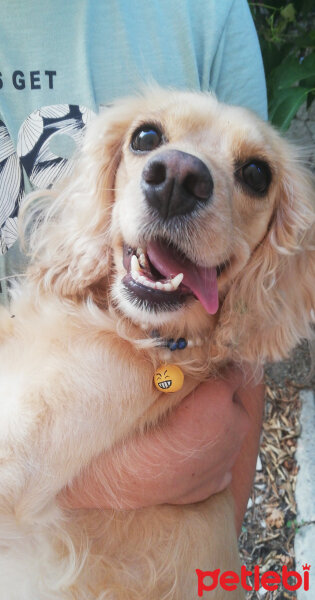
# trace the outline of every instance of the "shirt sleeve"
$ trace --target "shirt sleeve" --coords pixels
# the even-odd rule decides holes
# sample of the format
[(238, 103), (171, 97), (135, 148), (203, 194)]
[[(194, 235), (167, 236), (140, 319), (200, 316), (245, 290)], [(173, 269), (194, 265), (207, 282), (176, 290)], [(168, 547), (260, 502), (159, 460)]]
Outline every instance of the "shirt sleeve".
[(246, 0), (235, 0), (232, 4), (223, 29), (212, 65), (210, 75), (210, 88), (214, 90), (219, 100), (235, 105), (241, 105), (255, 111), (262, 119), (267, 119), (267, 99), (265, 78), (262, 58), (257, 34), (248, 4)]

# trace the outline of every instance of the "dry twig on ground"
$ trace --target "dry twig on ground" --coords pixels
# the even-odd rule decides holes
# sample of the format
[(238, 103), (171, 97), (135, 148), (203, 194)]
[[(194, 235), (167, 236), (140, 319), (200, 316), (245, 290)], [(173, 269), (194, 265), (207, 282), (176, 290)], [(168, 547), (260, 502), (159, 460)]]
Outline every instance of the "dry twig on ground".
[[(266, 401), (265, 414), (260, 453), (255, 480), (244, 521), (240, 540), (241, 560), (251, 572), (255, 565), (259, 565), (261, 574), (270, 570), (280, 573), (283, 565), (287, 565), (288, 569), (294, 569), (295, 564), (294, 555), (294, 542), (295, 530), (298, 525), (296, 521), (296, 505), (294, 496), (297, 471), (297, 465), (294, 457), (298, 438), (300, 431), (299, 423), (300, 405), (298, 390), (292, 384), (277, 386), (266, 376)], [(293, 592), (288, 592), (279, 584), (279, 590), (271, 592), (265, 590), (261, 587), (259, 591), (246, 592), (248, 600), (284, 600), (288, 598), (292, 600), (296, 597)], [(249, 577), (249, 586), (254, 584)]]

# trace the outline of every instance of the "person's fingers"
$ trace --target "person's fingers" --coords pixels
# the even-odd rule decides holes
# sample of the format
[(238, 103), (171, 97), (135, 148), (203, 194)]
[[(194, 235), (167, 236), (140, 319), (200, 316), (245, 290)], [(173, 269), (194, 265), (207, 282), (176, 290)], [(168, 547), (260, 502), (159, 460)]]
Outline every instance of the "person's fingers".
[(198, 440), (200, 445), (207, 443), (211, 440), (212, 444), (215, 444), (217, 438), (221, 436), (232, 436), (233, 439), (240, 438), (241, 442), (248, 431), (249, 425), (249, 420), (248, 415), (237, 393), (238, 384), (241, 380), (237, 374), (232, 383), (220, 380), (202, 383), (197, 389), (184, 399), (180, 406), (176, 409), (170, 417), (169, 423), (165, 432), (169, 432), (176, 441), (179, 432), (179, 437), (194, 440)]

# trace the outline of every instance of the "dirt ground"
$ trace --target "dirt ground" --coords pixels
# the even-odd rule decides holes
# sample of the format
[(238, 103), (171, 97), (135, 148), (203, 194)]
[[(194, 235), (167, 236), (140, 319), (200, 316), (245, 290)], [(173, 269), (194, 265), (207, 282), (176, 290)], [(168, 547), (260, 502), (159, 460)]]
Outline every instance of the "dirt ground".
[[(240, 541), (241, 562), (251, 571), (255, 565), (259, 565), (261, 574), (268, 570), (272, 570), (281, 573), (282, 566), (286, 565), (289, 570), (295, 568), (294, 543), (295, 533), (299, 525), (297, 521), (295, 497), (295, 486), (298, 469), (295, 459), (295, 452), (300, 431), (299, 419), (300, 409), (299, 390), (308, 388), (315, 389), (315, 369), (314, 362), (315, 348), (304, 342), (293, 352), (290, 360), (267, 366), (265, 373), (266, 393), (266, 403), (264, 424), (255, 480), (244, 521)], [(296, 599), (295, 593), (285, 591), (281, 585), (277, 591), (268, 592), (261, 587), (258, 591), (247, 591), (247, 600), (275, 600)], [(254, 585), (250, 578), (248, 582), (250, 586)]]
[(276, 385), (282, 387), (288, 382), (292, 383), (296, 386), (305, 389), (315, 389), (315, 343), (311, 344), (305, 341), (294, 350), (290, 359), (285, 361), (269, 365), (266, 368), (266, 377)]

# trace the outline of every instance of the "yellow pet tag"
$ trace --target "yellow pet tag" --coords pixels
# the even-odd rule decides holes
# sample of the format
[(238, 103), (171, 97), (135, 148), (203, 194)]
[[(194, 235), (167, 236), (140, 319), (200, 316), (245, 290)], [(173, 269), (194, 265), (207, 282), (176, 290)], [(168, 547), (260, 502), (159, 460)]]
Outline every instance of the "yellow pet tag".
[(182, 371), (178, 366), (169, 364), (164, 364), (159, 367), (156, 371), (154, 375), (154, 383), (157, 389), (162, 392), (167, 393), (175, 392), (181, 389), (183, 385), (184, 379), (184, 375)]

